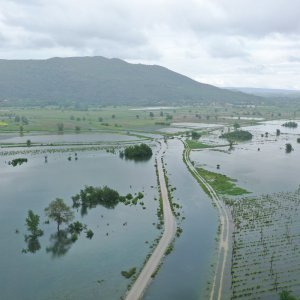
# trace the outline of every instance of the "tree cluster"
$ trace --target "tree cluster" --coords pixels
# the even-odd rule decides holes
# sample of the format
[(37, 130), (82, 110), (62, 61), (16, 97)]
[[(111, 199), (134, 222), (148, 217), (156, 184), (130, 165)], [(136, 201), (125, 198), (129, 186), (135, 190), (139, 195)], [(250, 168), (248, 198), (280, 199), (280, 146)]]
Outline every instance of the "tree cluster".
[(253, 136), (250, 132), (242, 130), (236, 130), (236, 131), (225, 133), (220, 136), (220, 138), (225, 138), (229, 140), (238, 141), (244, 141), (251, 140)]
[(81, 192), (72, 197), (73, 203), (73, 207), (77, 207), (90, 208), (96, 207), (97, 205), (101, 205), (107, 208), (113, 208), (118, 204), (120, 200), (120, 196), (118, 192), (106, 186), (102, 188), (100, 187), (86, 186), (83, 190), (79, 191)]
[(299, 125), (295, 122), (291, 121), (287, 122), (286, 121), (283, 125), (282, 123), (282, 126), (290, 128), (297, 128), (298, 126)]
[(18, 165), (22, 165), (24, 163), (28, 161), (28, 159), (26, 158), (15, 158), (17, 159), (13, 159), (13, 160), (8, 162), (8, 164), (13, 166), (14, 167)]
[(125, 158), (128, 159), (140, 160), (149, 159), (152, 155), (152, 149), (147, 145), (143, 143), (139, 145), (130, 146), (126, 148), (125, 147), (124, 154)]
[(198, 140), (201, 136), (201, 134), (200, 133), (196, 131), (192, 131), (191, 134), (191, 136), (193, 140), (197, 139)]

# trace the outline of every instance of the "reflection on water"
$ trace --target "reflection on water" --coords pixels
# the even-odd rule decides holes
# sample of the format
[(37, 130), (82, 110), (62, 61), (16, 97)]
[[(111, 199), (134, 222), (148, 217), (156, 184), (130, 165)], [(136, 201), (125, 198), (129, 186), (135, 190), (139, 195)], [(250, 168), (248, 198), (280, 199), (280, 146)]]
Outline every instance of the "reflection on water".
[(39, 239), (37, 236), (33, 235), (25, 235), (24, 240), (27, 246), (27, 248), (22, 250), (23, 253), (28, 253), (26, 252), (35, 253), (42, 248), (40, 244)]
[[(74, 300), (107, 299), (118, 299), (125, 294), (129, 281), (121, 276), (120, 272), (133, 266), (140, 267), (150, 250), (149, 246), (160, 233), (153, 224), (157, 222), (156, 210), (159, 202), (152, 199), (158, 198), (154, 156), (150, 161), (137, 163), (120, 159), (117, 155), (103, 151), (88, 151), (79, 153), (80, 159), (76, 161), (68, 161), (68, 153), (47, 153), (48, 163), (44, 163), (45, 159), (44, 154), (31, 154), (27, 164), (13, 168), (4, 161), (12, 160), (13, 156), (0, 156), (0, 218), (1, 222), (0, 231), (1, 248), (0, 267), (5, 272), (0, 272), (0, 299), (45, 300), (53, 299), (62, 300), (67, 298)], [(54, 199), (58, 197), (64, 199), (67, 205), (72, 206), (71, 196), (76, 194), (85, 186), (110, 186), (121, 194), (143, 192), (146, 209), (139, 205), (134, 206), (118, 205), (112, 210), (98, 205), (82, 218), (79, 211), (75, 213), (75, 219), (84, 222), (95, 234), (90, 241), (85, 234), (78, 235), (76, 242), (72, 242), (72, 234), (67, 233), (67, 225), (58, 235), (55, 222), (45, 225), (41, 224), (44, 235), (36, 239), (29, 235), (24, 243), (24, 235), (27, 231), (25, 224), (28, 209), (33, 209), (41, 218), (45, 217), (44, 209)], [(23, 247), (27, 254), (21, 253)]]
[(57, 258), (62, 256), (66, 254), (70, 249), (73, 243), (73, 241), (69, 235), (69, 231), (67, 230), (61, 230), (53, 234), (51, 234), (50, 239), (51, 245), (46, 248), (46, 252), (51, 254), (52, 258)]

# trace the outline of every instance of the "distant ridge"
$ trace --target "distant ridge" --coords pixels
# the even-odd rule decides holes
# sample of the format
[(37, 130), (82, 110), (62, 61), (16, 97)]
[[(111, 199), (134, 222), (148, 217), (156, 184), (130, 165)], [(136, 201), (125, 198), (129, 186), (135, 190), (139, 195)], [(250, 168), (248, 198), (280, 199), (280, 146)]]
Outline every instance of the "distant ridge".
[(262, 97), (270, 97), (295, 98), (300, 98), (300, 90), (277, 89), (259, 88), (239, 87), (229, 87), (225, 89), (234, 91), (238, 91)]
[(240, 103), (256, 103), (262, 99), (253, 95), (249, 95), (238, 91), (234, 91), (218, 88), (214, 86), (197, 82), (187, 77), (160, 66), (154, 65), (132, 64), (116, 58), (110, 59), (99, 57), (54, 58), (43, 60), (0, 60), (0, 102), (9, 104), (17, 103), (21, 105), (46, 104), (70, 104), (79, 103), (85, 105), (163, 105), (221, 102)]

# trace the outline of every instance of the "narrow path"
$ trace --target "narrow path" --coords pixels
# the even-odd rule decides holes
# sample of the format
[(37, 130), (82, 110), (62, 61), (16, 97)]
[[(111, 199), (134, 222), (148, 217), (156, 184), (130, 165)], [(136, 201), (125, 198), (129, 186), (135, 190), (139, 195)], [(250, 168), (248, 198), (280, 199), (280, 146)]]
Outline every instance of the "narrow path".
[(158, 174), (161, 191), (161, 195), (163, 204), (164, 226), (164, 231), (162, 236), (158, 244), (136, 280), (130, 290), (127, 294), (125, 300), (136, 300), (141, 299), (145, 291), (151, 280), (151, 276), (156, 270), (159, 266), (163, 258), (168, 247), (173, 240), (175, 236), (176, 232), (176, 222), (171, 209), (170, 203), (168, 197), (168, 193), (164, 175), (162, 160), (162, 156), (166, 148), (163, 142), (161, 148), (157, 156), (157, 162)]
[(218, 196), (214, 190), (206, 180), (201, 176), (199, 174), (191, 162), (189, 156), (190, 150), (187, 144), (183, 140), (184, 146), (185, 144), (184, 157), (187, 165), (191, 173), (206, 187), (215, 203), (218, 209), (219, 213), (221, 228), (217, 264), (213, 280), (211, 292), (209, 300), (222, 300), (222, 293), (224, 277), (226, 263), (228, 255), (229, 233), (229, 219), (228, 214), (222, 200)]

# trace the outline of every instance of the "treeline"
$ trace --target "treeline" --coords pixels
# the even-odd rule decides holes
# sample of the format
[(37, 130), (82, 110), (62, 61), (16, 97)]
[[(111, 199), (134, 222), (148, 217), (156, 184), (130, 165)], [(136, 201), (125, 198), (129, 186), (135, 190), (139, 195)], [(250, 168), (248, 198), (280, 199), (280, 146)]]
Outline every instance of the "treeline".
[(286, 121), (283, 125), (282, 123), (282, 126), (290, 128), (297, 128), (298, 126), (299, 125), (295, 122), (291, 121), (287, 122)]
[(14, 120), (16, 123), (20, 123), (20, 122), (24, 125), (28, 125), (29, 123), (28, 119), (26, 118), (28, 117), (16, 115), (14, 119)]

